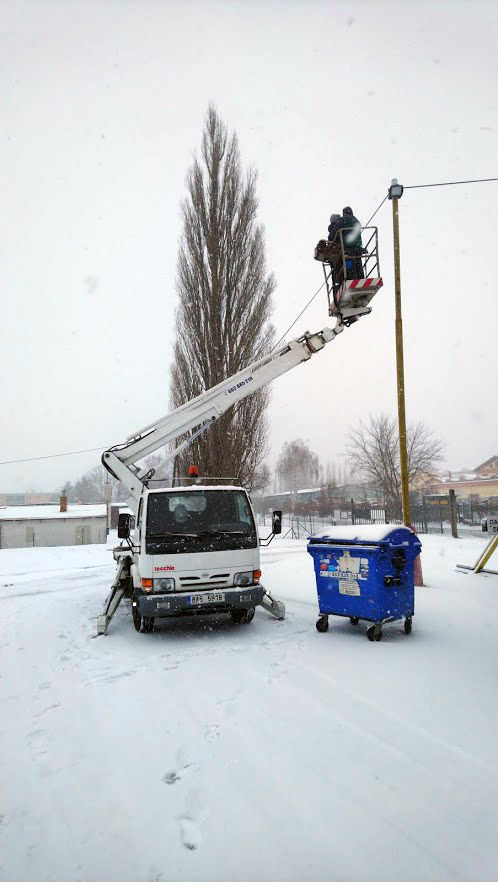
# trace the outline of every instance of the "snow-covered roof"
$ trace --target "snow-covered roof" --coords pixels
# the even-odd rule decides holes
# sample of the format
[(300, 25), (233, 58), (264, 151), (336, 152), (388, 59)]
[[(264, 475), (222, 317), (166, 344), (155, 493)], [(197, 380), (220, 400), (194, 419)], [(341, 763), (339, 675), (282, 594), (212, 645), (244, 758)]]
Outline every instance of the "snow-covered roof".
[(59, 504), (52, 505), (14, 506), (0, 507), (0, 520), (51, 519), (59, 519), (89, 517), (106, 517), (106, 505), (102, 504), (84, 505), (80, 504), (68, 505), (68, 510), (65, 512), (60, 512)]
[(474, 472), (462, 471), (452, 471), (448, 474), (444, 472), (438, 482), (446, 482), (458, 480), (476, 480), (481, 479), (482, 476), (479, 475)]
[(491, 484), (496, 482), (496, 477), (473, 474), (469, 474), (455, 473), (451, 478), (447, 476), (439, 480), (432, 481), (433, 486), (456, 483), (481, 484), (489, 483)]

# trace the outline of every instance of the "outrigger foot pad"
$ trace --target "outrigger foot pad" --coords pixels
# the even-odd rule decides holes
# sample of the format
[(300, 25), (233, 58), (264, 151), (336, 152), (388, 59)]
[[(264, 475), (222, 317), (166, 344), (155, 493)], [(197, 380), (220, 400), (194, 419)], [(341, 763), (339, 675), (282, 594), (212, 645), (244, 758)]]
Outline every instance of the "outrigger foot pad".
[(107, 616), (105, 614), (97, 616), (97, 636), (106, 634), (107, 630), (108, 623)]
[(277, 619), (282, 620), (285, 618), (285, 605), (282, 601), (278, 601), (272, 598), (272, 596), (266, 591), (261, 602), (261, 606), (271, 614), (277, 618)]

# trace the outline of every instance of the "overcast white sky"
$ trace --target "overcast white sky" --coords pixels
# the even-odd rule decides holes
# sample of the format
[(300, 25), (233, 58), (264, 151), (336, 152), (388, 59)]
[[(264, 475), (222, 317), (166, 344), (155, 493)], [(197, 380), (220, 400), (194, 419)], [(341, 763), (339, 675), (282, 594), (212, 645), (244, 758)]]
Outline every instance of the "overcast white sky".
[[(175, 267), (185, 175), (198, 144), (209, 100), (239, 136), (243, 162), (259, 168), (260, 221), (265, 224), (268, 264), (277, 277), (274, 320), (279, 337), (322, 281), (321, 266), (313, 260), (314, 245), (326, 232), (329, 214), (349, 204), (364, 222), (382, 199), (393, 175), (406, 185), (496, 176), (496, 15), (494, 2), (250, 2), (129, 2), (125, 0), (8, 2), (0, 8), (2, 91), (0, 113), (2, 188), (1, 432), (0, 461), (114, 444), (169, 410), (169, 371), (174, 331)], [(407, 419), (422, 419), (446, 442), (445, 459), (448, 467), (474, 466), (498, 451), (496, 405), (496, 183), (407, 191), (400, 202)], [(313, 361), (274, 383), (270, 416), (273, 461), (285, 440), (304, 436), (324, 461), (340, 461), (346, 430), (371, 411), (396, 413), (391, 206), (387, 201), (378, 216), (384, 285), (371, 316), (344, 333)], [(0, 468), (0, 491), (55, 489), (100, 461), (98, 453)], [(321, 294), (293, 330), (294, 335), (330, 324)]]

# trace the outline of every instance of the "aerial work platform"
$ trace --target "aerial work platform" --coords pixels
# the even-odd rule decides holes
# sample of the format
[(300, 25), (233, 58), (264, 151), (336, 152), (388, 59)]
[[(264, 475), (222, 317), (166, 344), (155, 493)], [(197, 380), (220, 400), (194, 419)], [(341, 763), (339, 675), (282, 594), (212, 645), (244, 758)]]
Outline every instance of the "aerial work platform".
[(378, 248), (378, 228), (374, 226), (361, 227), (362, 241), (366, 240), (366, 245), (360, 248), (348, 246), (344, 240), (344, 236), (350, 233), (350, 229), (340, 229), (332, 241), (320, 240), (315, 249), (314, 258), (322, 263), (327, 293), (330, 316), (342, 317), (346, 325), (356, 320), (356, 310), (366, 308), (383, 283), (380, 271)]

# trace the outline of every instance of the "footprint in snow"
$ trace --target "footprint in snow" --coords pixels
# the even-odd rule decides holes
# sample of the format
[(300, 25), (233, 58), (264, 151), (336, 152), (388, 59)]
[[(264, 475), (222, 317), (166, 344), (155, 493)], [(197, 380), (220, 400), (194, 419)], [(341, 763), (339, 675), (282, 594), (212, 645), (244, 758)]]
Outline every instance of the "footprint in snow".
[(206, 740), (210, 742), (214, 742), (220, 735), (220, 726), (216, 724), (211, 724), (206, 727), (205, 732), (205, 736)]
[(164, 774), (162, 779), (165, 784), (171, 785), (176, 783), (184, 777), (186, 773), (194, 769), (196, 767), (192, 764), (188, 763), (181, 768), (172, 770)]
[(188, 817), (180, 819), (180, 828), (182, 843), (185, 848), (189, 850), (196, 850), (202, 843), (202, 835), (199, 829), (193, 820)]
[(35, 713), (34, 715), (35, 717), (39, 717), (46, 713), (47, 712), (58, 709), (61, 705), (58, 703), (48, 706), (39, 712)]

